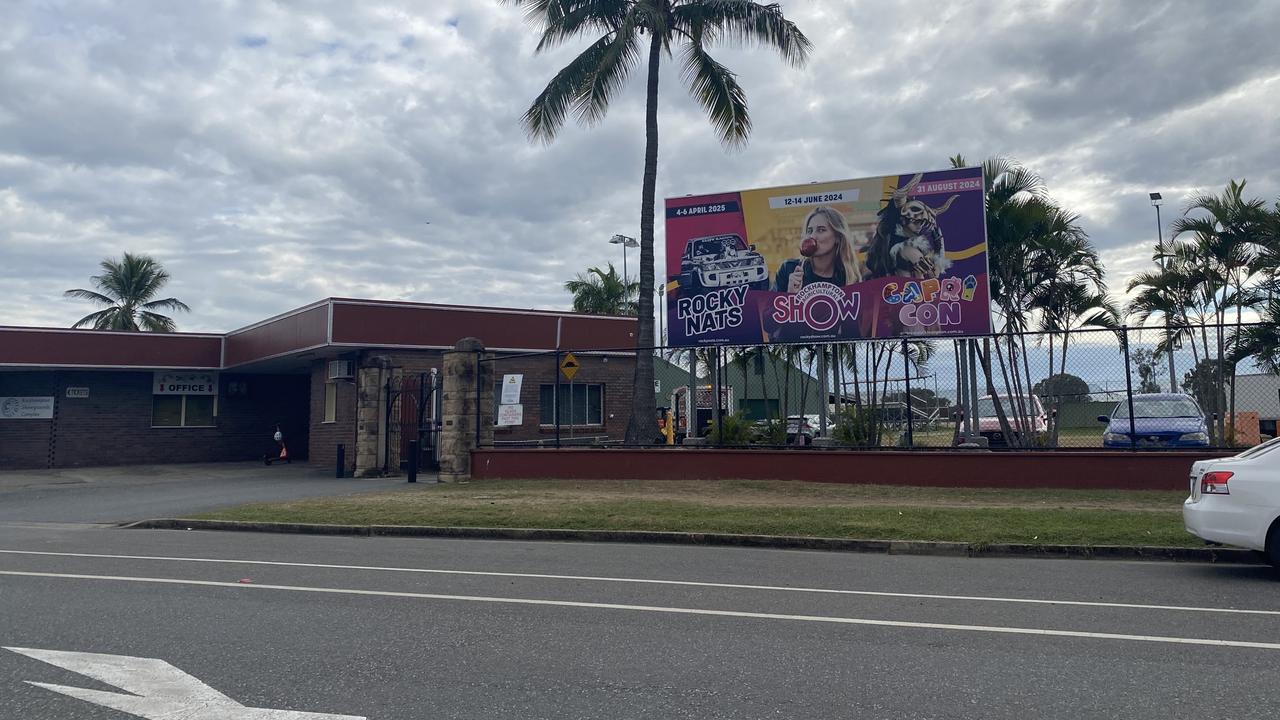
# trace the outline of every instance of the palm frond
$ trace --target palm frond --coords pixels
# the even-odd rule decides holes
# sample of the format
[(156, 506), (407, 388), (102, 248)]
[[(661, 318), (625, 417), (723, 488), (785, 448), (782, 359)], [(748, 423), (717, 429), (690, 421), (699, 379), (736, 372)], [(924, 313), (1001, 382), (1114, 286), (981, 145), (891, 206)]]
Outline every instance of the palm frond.
[(84, 289), (72, 289), (64, 292), (64, 297), (86, 300), (101, 305), (114, 305), (116, 301), (111, 298), (96, 292)]
[(174, 332), (176, 329), (176, 323), (169, 317), (159, 314), (147, 311), (143, 311), (138, 314), (140, 328), (150, 332)]
[(698, 44), (726, 41), (750, 47), (757, 46), (775, 49), (783, 61), (795, 67), (803, 66), (808, 59), (813, 47), (811, 42), (794, 23), (786, 19), (778, 4), (762, 4), (753, 0), (700, 0), (679, 5), (673, 9), (676, 27), (682, 30)]
[(689, 88), (691, 94), (705, 110), (722, 143), (728, 146), (740, 146), (747, 141), (751, 128), (745, 92), (737, 82), (734, 73), (707, 54), (699, 43), (691, 42), (685, 46), (682, 78)]
[(569, 108), (580, 104), (584, 92), (588, 94), (597, 72), (597, 66), (612, 44), (612, 36), (607, 36), (599, 39), (558, 72), (536, 98), (522, 117), (521, 124), (530, 138), (547, 144), (551, 143), (562, 127)]

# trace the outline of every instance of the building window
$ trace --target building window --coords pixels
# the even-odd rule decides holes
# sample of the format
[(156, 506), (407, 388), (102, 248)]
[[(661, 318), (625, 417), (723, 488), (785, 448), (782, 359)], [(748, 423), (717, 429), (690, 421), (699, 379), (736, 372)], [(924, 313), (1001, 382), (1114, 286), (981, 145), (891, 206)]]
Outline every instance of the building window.
[(328, 423), (336, 422), (337, 386), (336, 382), (328, 382), (325, 387), (324, 406), (324, 417), (323, 422)]
[(216, 423), (216, 396), (210, 395), (153, 395), (153, 427), (214, 427)]
[[(562, 426), (575, 425), (603, 425), (603, 406), (604, 386), (600, 384), (565, 384), (559, 385), (559, 403), (560, 421)], [(540, 424), (546, 426), (555, 425), (555, 385), (546, 384), (540, 386)]]

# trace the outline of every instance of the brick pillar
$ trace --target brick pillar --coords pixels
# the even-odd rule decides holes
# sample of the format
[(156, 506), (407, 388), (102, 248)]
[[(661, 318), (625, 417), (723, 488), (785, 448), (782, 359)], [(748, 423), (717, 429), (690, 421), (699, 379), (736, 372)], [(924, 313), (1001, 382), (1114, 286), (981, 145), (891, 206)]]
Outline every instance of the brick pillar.
[[(477, 413), (479, 417), (481, 445), (493, 445), (493, 362), (478, 362), (484, 349), (483, 343), (475, 338), (464, 338), (456, 343), (454, 350), (443, 353), (443, 403), (439, 478), (443, 483), (469, 479), (471, 475), (471, 452), (476, 446)], [(481, 390), (477, 404), (477, 384)], [(484, 354), (485, 359), (491, 359), (492, 355)]]
[(386, 379), (390, 363), (386, 357), (378, 356), (362, 360), (356, 377), (357, 393), (357, 428), (355, 466), (355, 477), (381, 476), (385, 412)]

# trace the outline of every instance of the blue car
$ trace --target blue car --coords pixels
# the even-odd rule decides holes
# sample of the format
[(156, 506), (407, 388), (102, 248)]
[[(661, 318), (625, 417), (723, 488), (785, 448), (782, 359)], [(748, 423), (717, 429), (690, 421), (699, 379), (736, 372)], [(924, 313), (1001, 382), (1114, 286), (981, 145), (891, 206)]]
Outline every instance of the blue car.
[(1165, 393), (1135, 394), (1132, 399), (1133, 414), (1132, 427), (1129, 415), (1129, 401), (1119, 401), (1110, 416), (1098, 416), (1099, 421), (1108, 424), (1103, 436), (1103, 446), (1109, 448), (1184, 448), (1205, 447), (1210, 444), (1204, 413), (1193, 398), (1185, 394)]

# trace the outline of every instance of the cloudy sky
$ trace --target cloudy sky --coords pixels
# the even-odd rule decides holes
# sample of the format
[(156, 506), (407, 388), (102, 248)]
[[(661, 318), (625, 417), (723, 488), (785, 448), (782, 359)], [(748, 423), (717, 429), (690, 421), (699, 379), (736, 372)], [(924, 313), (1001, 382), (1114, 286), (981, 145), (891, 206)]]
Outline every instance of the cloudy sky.
[[(223, 332), (331, 295), (515, 307), (568, 308), (562, 282), (587, 267), (622, 260), (611, 234), (638, 235), (644, 88), (639, 71), (599, 127), (568, 126), (551, 146), (529, 142), (518, 118), (551, 76), (587, 43), (535, 56), (533, 33), (517, 8), (487, 0), (311, 1), (223, 0), (9, 0), (0, 11), (0, 325), (68, 326), (93, 308), (60, 296), (66, 288), (87, 287), (100, 259), (128, 251), (156, 256), (173, 274), (169, 290), (193, 309), (178, 319), (181, 330)], [(1013, 157), (1043, 175), (1054, 197), (1074, 211), (1105, 257), (1115, 287), (1148, 262), (1157, 224), (1146, 193), (1163, 191), (1166, 224), (1191, 191), (1218, 191), (1231, 179), (1248, 178), (1249, 190), (1272, 201), (1280, 194), (1280, 8), (1274, 0), (1138, 2), (859, 2), (852, 0), (783, 0), (782, 7), (816, 45), (808, 66), (795, 70), (762, 50), (725, 47), (715, 55), (738, 73), (752, 109), (755, 130), (747, 148), (727, 153), (668, 63), (661, 79), (659, 197), (942, 168), (956, 152), (973, 161), (996, 154)]]

